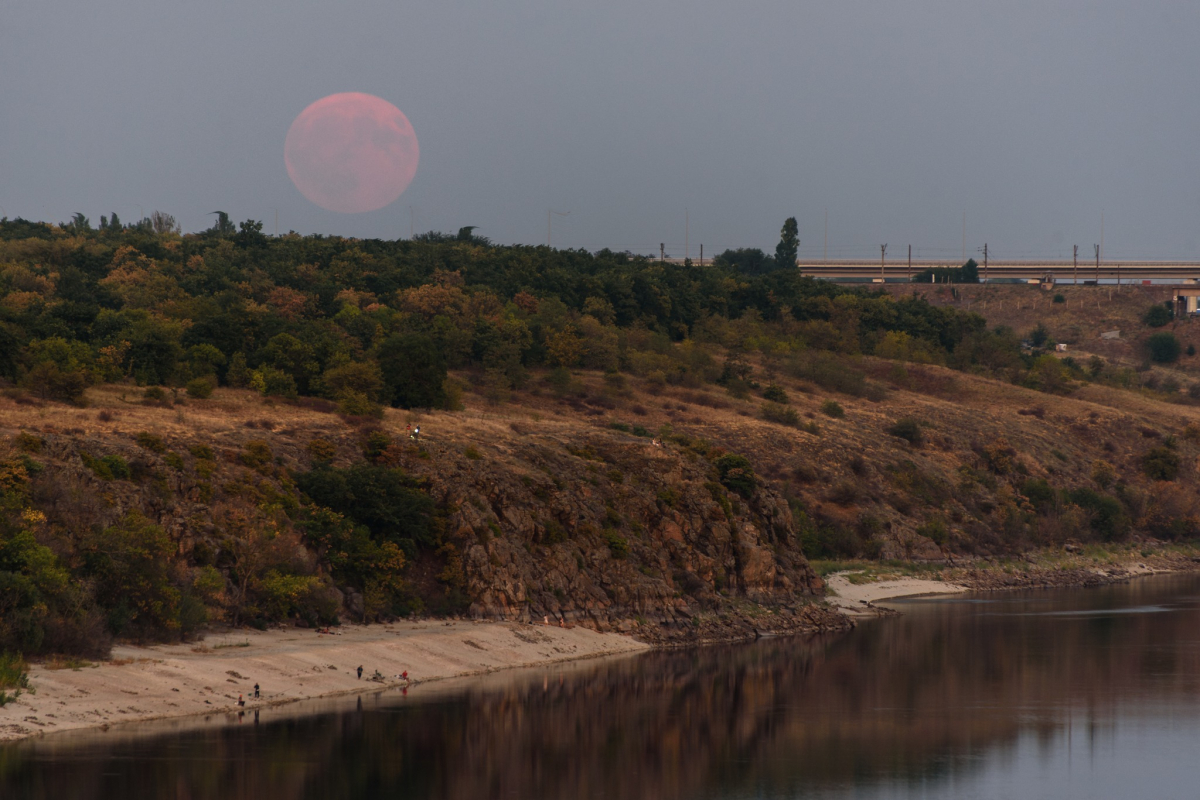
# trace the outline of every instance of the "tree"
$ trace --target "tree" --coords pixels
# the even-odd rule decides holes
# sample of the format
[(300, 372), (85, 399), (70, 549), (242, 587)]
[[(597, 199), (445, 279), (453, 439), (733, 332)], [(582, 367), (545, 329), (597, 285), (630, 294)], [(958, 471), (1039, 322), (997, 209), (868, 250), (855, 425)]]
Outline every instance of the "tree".
[(175, 216), (156, 210), (152, 212), (149, 218), (151, 226), (154, 232), (159, 235), (171, 233), (179, 234), (182, 230), (174, 217)]
[(392, 405), (405, 408), (427, 408), (440, 407), (445, 399), (443, 387), (447, 374), (446, 361), (432, 339), (424, 334), (394, 334), (379, 346), (378, 360)]
[(1181, 347), (1179, 340), (1172, 334), (1168, 332), (1160, 332), (1152, 335), (1147, 339), (1146, 346), (1151, 360), (1157, 363), (1172, 363), (1180, 357)]
[(230, 219), (228, 214), (223, 211), (209, 212), (218, 216), (212, 227), (206, 230), (205, 233), (220, 237), (231, 236), (235, 234), (237, 230), (236, 226)]
[(776, 261), (758, 248), (740, 248), (736, 250), (726, 250), (715, 258), (714, 263), (725, 268), (734, 270), (744, 275), (753, 276), (765, 274), (774, 270), (777, 266)]
[(795, 217), (789, 217), (785, 222), (781, 230), (781, 238), (776, 248), (775, 255), (775, 264), (777, 268), (792, 268), (796, 266), (800, 241), (798, 235), (798, 226)]
[(1162, 304), (1155, 303), (1147, 308), (1142, 317), (1142, 322), (1150, 327), (1161, 327), (1168, 324), (1172, 321), (1174, 316), (1170, 308)]

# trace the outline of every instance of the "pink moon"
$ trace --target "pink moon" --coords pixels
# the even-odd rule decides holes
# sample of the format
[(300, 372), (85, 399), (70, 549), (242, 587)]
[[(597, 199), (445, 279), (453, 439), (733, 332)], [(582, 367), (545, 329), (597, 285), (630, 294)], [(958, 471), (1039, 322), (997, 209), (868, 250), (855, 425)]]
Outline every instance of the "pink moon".
[(359, 213), (377, 210), (395, 201), (406, 189), (415, 175), (419, 159), (419, 145), (411, 123), (397, 107), (378, 97), (363, 93), (351, 92), (329, 95), (311, 104), (296, 117), (286, 135), (284, 156), (288, 173), (295, 186), (308, 200), (327, 210), (343, 213)]

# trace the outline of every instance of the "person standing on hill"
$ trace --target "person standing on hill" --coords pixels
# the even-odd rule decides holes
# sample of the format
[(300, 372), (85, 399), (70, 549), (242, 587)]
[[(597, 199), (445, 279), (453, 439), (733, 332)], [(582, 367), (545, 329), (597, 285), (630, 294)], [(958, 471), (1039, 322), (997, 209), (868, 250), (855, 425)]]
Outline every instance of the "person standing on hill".
[(360, 681), (363, 673), (363, 668), (360, 664), (357, 668), (357, 676)]

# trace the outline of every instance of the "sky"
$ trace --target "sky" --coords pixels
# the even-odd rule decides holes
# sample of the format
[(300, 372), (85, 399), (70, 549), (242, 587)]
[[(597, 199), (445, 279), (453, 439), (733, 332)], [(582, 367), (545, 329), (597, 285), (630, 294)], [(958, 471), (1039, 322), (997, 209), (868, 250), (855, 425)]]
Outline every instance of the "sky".
[[(992, 258), (1070, 258), (1073, 243), (1089, 259), (1104, 227), (1105, 259), (1200, 259), (1200, 56), (1200, 3), (1115, 0), (963, 1), (608, 0), (589, 3), (536, 0), (402, 0), (145, 2), (141, 0), (5, 0), (0, 22), (0, 215), (59, 222), (80, 211), (94, 222), (114, 211), (130, 222), (156, 209), (175, 215), (186, 232), (207, 228), (215, 210), (263, 221), (265, 233), (295, 231), (388, 239), (469, 225), (499, 243), (546, 243), (551, 208), (554, 247), (625, 250), (694, 258), (734, 247), (774, 248), (785, 217), (798, 218), (802, 258), (877, 257), (884, 242), (890, 257), (959, 257), (972, 254), (986, 242)], [(306, 200), (290, 182), (282, 154), (291, 121), (311, 102), (338, 91), (377, 94), (406, 113), (420, 142), (420, 166), (406, 193), (384, 209), (357, 215), (326, 211)]]

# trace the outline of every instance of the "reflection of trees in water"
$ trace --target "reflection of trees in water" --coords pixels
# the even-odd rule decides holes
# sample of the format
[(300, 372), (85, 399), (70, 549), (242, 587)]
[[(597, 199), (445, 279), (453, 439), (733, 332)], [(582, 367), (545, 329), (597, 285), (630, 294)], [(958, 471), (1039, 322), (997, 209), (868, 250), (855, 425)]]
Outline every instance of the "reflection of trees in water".
[[(37, 781), (47, 796), (75, 797), (175, 795), (195, 798), (410, 797), (484, 798), (488, 797), (669, 798), (755, 787), (767, 794), (889, 777), (932, 777), (959, 769), (959, 759), (1014, 739), (1022, 727), (1053, 735), (1068, 709), (1106, 719), (1124, 702), (1145, 699), (1192, 702), (1198, 693), (1200, 648), (1194, 647), (1197, 612), (1076, 617), (992, 614), (948, 604), (917, 608), (907, 616), (870, 622), (848, 637), (764, 640), (753, 645), (657, 653), (597, 666), (594, 670), (519, 681), (504, 689), (470, 692), (449, 701), (289, 721), (254, 730), (238, 729), (156, 739), (96, 753), (121, 758), (47, 765), (24, 761), (17, 751), (0, 751), (0, 781)], [(1170, 588), (1159, 582), (1072, 594), (1067, 602), (1114, 608), (1169, 600)]]

